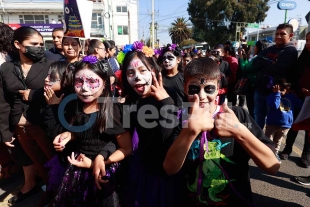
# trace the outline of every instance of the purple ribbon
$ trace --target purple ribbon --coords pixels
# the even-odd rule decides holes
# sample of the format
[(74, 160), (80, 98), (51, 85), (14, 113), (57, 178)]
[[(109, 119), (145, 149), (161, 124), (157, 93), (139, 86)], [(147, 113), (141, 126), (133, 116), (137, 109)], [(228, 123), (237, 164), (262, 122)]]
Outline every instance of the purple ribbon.
[(199, 172), (197, 184), (197, 192), (199, 196), (201, 195), (202, 187), (203, 174), (202, 167), (204, 159), (204, 144), (206, 144), (206, 152), (208, 152), (208, 147), (207, 132), (202, 132), (202, 136), (200, 142), (199, 159)]

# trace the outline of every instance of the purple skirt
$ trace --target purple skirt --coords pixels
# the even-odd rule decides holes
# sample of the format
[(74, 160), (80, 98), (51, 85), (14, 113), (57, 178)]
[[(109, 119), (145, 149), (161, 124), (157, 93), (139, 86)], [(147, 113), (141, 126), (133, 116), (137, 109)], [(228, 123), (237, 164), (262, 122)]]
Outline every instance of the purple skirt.
[(127, 187), (125, 191), (125, 206), (128, 207), (178, 207), (182, 206), (182, 178), (181, 173), (171, 176), (169, 176), (163, 173), (156, 173), (148, 172), (145, 168), (141, 162), (139, 153), (135, 152), (131, 159), (130, 169), (129, 174), (129, 182)]
[(65, 169), (59, 161), (58, 157), (53, 157), (45, 166), (50, 168), (49, 175), (49, 184), (47, 187), (48, 190), (52, 190), (57, 193), (54, 199), (53, 204), (54, 207), (65, 207), (69, 206), (82, 207), (86, 206), (119, 207), (121, 206), (119, 196), (116, 190), (117, 189), (115, 169), (119, 168), (118, 163), (114, 163), (110, 166), (106, 168), (107, 174), (109, 177), (109, 182), (105, 184), (102, 184), (102, 190), (100, 190), (95, 186), (94, 182), (94, 178), (92, 174), (92, 169), (80, 168), (69, 164)]

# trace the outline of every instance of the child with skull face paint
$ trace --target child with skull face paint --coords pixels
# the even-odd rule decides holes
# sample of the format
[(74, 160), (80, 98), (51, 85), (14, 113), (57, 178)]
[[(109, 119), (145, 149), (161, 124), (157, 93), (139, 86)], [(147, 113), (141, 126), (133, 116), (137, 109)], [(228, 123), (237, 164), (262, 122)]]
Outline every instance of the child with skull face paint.
[[(132, 207), (159, 207), (174, 207), (181, 206), (179, 195), (180, 183), (178, 179), (179, 175), (169, 176), (165, 174), (162, 165), (166, 152), (173, 140), (169, 139), (174, 127), (167, 126), (173, 114), (163, 113), (159, 113), (161, 109), (168, 107), (177, 110), (172, 99), (168, 95), (163, 86), (161, 73), (159, 73), (160, 69), (156, 63), (156, 59), (153, 56), (152, 51), (147, 54), (136, 48), (143, 43), (135, 42), (132, 51), (126, 53), (123, 63), (122, 73), (122, 77), (124, 92), (127, 96), (125, 104), (131, 106), (124, 109), (124, 116), (123, 120), (130, 120), (129, 127), (132, 134), (133, 153), (130, 158), (128, 178), (128, 184), (125, 192), (125, 206)], [(159, 117), (149, 118), (150, 113), (158, 113)], [(133, 106), (136, 110), (132, 111)]]
[(173, 44), (172, 45), (168, 44), (165, 48), (163, 48), (161, 53), (160, 60), (162, 60), (163, 72), (163, 81), (164, 87), (169, 95), (174, 101), (177, 107), (181, 109), (185, 96), (183, 87), (184, 83), (184, 77), (182, 67), (182, 51), (177, 45)]
[(177, 173), (181, 168), (184, 174), (183, 199), (183, 206), (228, 206), (232, 207), (239, 206), (254, 206), (252, 199), (252, 195), (248, 172), (249, 166), (248, 161), (251, 157), (257, 165), (268, 173), (275, 174), (281, 165), (274, 154), (274, 145), (264, 134), (260, 128), (246, 111), (240, 107), (236, 107), (228, 108), (225, 102), (222, 106), (216, 105), (215, 101), (219, 90), (219, 86), (220, 72), (216, 63), (211, 58), (203, 58), (191, 61), (185, 68), (185, 92), (191, 104), (190, 109), (183, 109), (180, 115), (181, 122), (179, 126), (175, 128), (172, 136), (176, 138), (172, 145), (167, 153), (163, 166), (166, 172), (171, 175)]
[[(73, 73), (73, 83), (75, 92), (78, 98), (75, 101), (76, 105), (76, 114), (72, 114), (70, 123), (66, 125), (65, 121), (60, 119), (61, 124), (65, 126), (69, 131), (63, 133), (55, 137), (53, 144), (56, 151), (62, 152), (69, 141), (73, 141), (75, 144), (71, 156), (68, 156), (69, 165), (67, 166), (56, 196), (53, 202), (53, 206), (96, 206), (115, 207), (120, 205), (120, 202), (117, 190), (116, 175), (119, 166), (119, 162), (131, 153), (130, 133), (125, 130), (121, 124), (121, 112), (119, 104), (112, 103), (109, 74), (107, 70), (95, 56), (85, 56), (82, 61), (75, 64), (75, 69)], [(52, 172), (62, 168), (58, 165), (53, 167)]]

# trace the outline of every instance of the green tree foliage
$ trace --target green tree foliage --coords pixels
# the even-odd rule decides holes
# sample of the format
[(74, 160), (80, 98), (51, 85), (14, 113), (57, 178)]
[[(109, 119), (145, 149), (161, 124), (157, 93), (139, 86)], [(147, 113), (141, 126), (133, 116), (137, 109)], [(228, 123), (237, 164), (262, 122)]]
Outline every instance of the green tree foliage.
[(169, 30), (169, 34), (171, 38), (172, 42), (172, 43), (179, 44), (184, 40), (189, 39), (191, 36), (191, 29), (189, 28), (190, 24), (187, 22), (189, 21), (182, 17), (181, 18), (177, 18), (172, 24), (172, 26)]
[(268, 5), (268, 0), (190, 0), (188, 4), (188, 8), (187, 10), (190, 16), (189, 20), (193, 23), (193, 38), (200, 42), (202, 37), (204, 40), (213, 44), (222, 43), (229, 39), (234, 40), (236, 32), (236, 22), (246, 22), (251, 23), (264, 21), (266, 14), (270, 7)]
[(179, 45), (181, 48), (185, 46), (195, 45), (196, 43), (196, 41), (192, 39), (186, 39), (188, 40), (183, 40)]

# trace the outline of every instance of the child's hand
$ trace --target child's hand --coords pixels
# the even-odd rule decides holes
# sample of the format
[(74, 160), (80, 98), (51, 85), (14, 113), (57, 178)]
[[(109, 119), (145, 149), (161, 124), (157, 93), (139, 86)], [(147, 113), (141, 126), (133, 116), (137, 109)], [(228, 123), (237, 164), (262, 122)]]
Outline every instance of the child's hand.
[(166, 91), (163, 86), (162, 77), (161, 73), (159, 73), (159, 74), (158, 82), (154, 72), (152, 72), (153, 84), (151, 87), (152, 92), (151, 93), (152, 97), (153, 96), (159, 101), (169, 97), (168, 93)]
[(104, 159), (102, 155), (97, 155), (97, 156), (93, 162), (93, 175), (95, 179), (95, 184), (97, 187), (97, 188), (101, 190), (101, 188), (100, 184), (103, 183), (107, 183), (108, 181), (109, 180), (105, 180), (101, 179), (106, 175), (105, 166), (105, 164)]
[(187, 126), (186, 125), (183, 127), (187, 127), (192, 130), (193, 132), (198, 133), (202, 132), (203, 131), (207, 131), (211, 130), (214, 126), (214, 121), (211, 114), (209, 110), (210, 109), (206, 107), (204, 108), (200, 108), (199, 103), (199, 98), (197, 94), (196, 94), (192, 96), (189, 96), (189, 101), (193, 103), (193, 105), (191, 109), (189, 118), (187, 124)]
[(71, 132), (63, 132), (63, 133), (56, 136), (53, 142), (54, 147), (56, 151), (60, 152), (64, 149), (66, 144), (71, 140)]
[(215, 120), (215, 126), (214, 130), (216, 134), (217, 135), (221, 137), (234, 137), (237, 131), (240, 130), (241, 124), (233, 111), (228, 107), (226, 103), (223, 103), (223, 107), (224, 111), (223, 112), (216, 115)]
[(280, 86), (278, 85), (274, 85), (273, 88), (273, 92), (280, 92)]
[(310, 93), (308, 89), (304, 88), (302, 88), (302, 92), (303, 92), (305, 96), (310, 96)]
[(80, 154), (76, 159), (74, 153), (75, 152), (72, 152), (71, 157), (70, 159), (69, 155), (67, 158), (69, 162), (73, 165), (78, 166), (76, 167), (87, 168), (91, 168), (92, 166), (92, 160), (87, 157), (83, 154)]
[(56, 104), (60, 104), (60, 103), (62, 100), (64, 96), (64, 94), (62, 94), (60, 98), (57, 97), (53, 90), (54, 89), (52, 89), (49, 87), (45, 87), (44, 89), (45, 93), (44, 91), (44, 96), (48, 105)]

